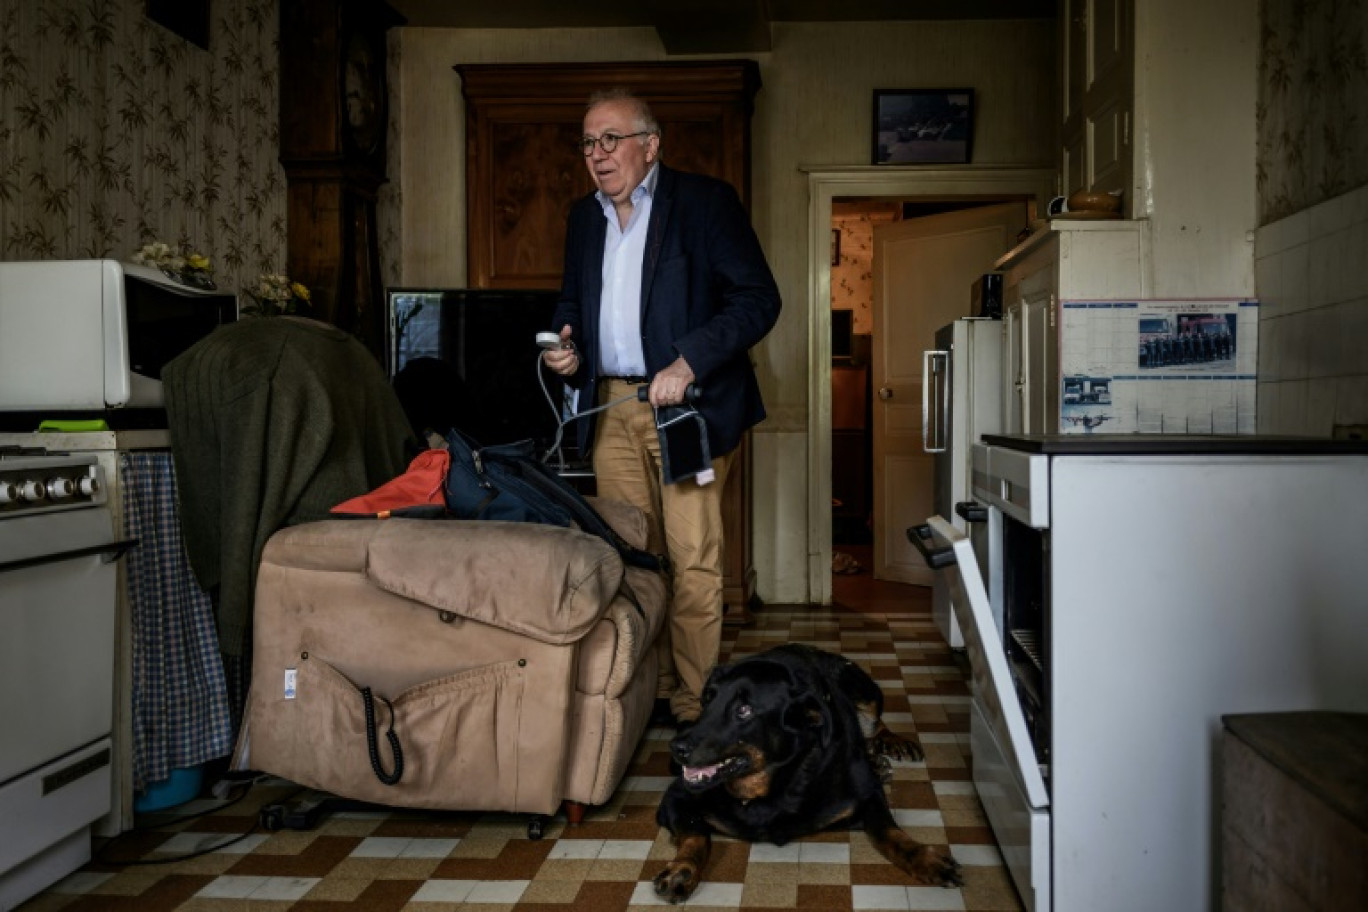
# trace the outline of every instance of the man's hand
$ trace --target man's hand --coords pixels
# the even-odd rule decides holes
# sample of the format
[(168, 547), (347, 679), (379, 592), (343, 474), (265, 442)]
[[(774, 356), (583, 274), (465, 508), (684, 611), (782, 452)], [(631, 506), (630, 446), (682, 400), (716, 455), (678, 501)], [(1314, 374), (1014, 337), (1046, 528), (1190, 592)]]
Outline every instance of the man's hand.
[(558, 375), (568, 377), (573, 375), (579, 369), (579, 360), (578, 353), (571, 339), (572, 331), (571, 327), (567, 324), (560, 329), (561, 348), (544, 351), (542, 356), (544, 361), (549, 368)]
[(695, 374), (681, 355), (671, 364), (654, 376), (649, 387), (649, 401), (655, 408), (685, 403), (685, 392), (689, 384), (694, 382)]

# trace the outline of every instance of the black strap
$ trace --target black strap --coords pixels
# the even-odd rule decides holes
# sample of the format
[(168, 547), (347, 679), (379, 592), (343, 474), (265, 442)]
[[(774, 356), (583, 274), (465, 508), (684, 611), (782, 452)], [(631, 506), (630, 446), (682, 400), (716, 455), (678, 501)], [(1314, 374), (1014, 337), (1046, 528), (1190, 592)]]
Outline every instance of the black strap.
[(620, 592), (628, 599), (642, 619), (646, 620), (646, 614), (641, 603), (629, 584), (625, 573), (620, 584)]

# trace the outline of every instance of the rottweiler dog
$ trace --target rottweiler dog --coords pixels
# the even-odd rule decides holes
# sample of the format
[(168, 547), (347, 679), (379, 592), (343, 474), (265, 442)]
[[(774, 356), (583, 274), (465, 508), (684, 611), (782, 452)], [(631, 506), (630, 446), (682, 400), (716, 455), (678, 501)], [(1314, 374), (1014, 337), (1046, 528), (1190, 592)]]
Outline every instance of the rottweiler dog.
[(962, 885), (958, 863), (947, 851), (915, 841), (897, 825), (890, 810), (880, 774), (891, 758), (922, 759), (921, 746), (890, 731), (881, 720), (883, 700), (880, 688), (866, 672), (841, 655), (798, 644), (789, 644), (715, 668), (705, 686), (701, 716), (670, 743), (671, 754), (682, 770), (663, 796), (656, 820), (672, 834), (678, 853), (654, 879), (655, 893), (674, 904), (686, 900), (698, 886), (711, 850), (711, 833), (780, 845), (823, 830), (862, 825), (881, 854), (920, 884)]

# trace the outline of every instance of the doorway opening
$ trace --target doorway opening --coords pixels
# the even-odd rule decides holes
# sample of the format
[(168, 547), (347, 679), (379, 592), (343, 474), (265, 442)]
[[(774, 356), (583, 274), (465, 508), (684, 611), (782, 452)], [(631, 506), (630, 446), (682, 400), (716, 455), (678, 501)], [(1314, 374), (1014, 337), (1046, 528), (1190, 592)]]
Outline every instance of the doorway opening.
[[(897, 532), (876, 521), (876, 505), (888, 510), (891, 504), (877, 504), (876, 461), (888, 455), (878, 448), (874, 425), (886, 403), (875, 402), (876, 387), (887, 393), (883, 376), (875, 383), (873, 357), (876, 347), (885, 352), (903, 349), (904, 345), (883, 345), (877, 333), (889, 331), (888, 325), (908, 326), (912, 320), (887, 317), (881, 322), (874, 320), (877, 254), (874, 238), (890, 226), (926, 219), (929, 227), (933, 216), (1021, 201), (990, 197), (955, 200), (844, 197), (833, 200), (832, 315), (831, 454), (833, 574), (852, 575), (869, 571), (877, 578), (920, 585), (926, 582), (918, 575), (910, 578), (890, 567), (886, 554), (891, 545), (905, 547), (901, 542), (884, 542), (880, 537)], [(898, 480), (899, 485), (914, 484), (925, 490), (913, 495), (913, 502), (931, 500), (930, 477), (908, 477), (911, 470)], [(916, 363), (923, 349), (934, 347), (931, 339), (910, 339), (903, 357)], [(967, 284), (950, 308), (969, 315), (969, 289)], [(900, 296), (888, 299), (884, 307), (897, 308), (919, 305)]]
[[(875, 340), (853, 307), (832, 309), (838, 295), (847, 293), (840, 284), (847, 256), (859, 258), (858, 238), (836, 232), (864, 206), (871, 212), (888, 212), (888, 223), (1014, 199), (1031, 201), (1040, 211), (1057, 186), (1056, 172), (1048, 169), (968, 166), (963, 168), (810, 170), (810, 352), (808, 517), (809, 521), (809, 589), (811, 602), (830, 605), (835, 541), (871, 549), (876, 533), (867, 517), (872, 490), (872, 439), (864, 437), (872, 424), (871, 408), (881, 380), (872, 376), (873, 358), (866, 353)], [(841, 309), (853, 310), (849, 317), (832, 317)], [(846, 340), (845, 320), (852, 327)]]

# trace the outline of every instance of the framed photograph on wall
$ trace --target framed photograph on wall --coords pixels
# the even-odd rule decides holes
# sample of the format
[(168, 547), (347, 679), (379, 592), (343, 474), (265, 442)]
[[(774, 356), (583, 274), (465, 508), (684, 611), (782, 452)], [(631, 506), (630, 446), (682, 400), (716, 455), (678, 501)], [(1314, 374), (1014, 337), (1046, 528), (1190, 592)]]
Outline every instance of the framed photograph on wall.
[(899, 89), (875, 90), (873, 99), (872, 164), (962, 164), (971, 162), (973, 114), (973, 90), (968, 88), (951, 89)]
[(208, 50), (209, 42), (211, 5), (210, 0), (146, 0), (146, 11), (148, 18), (203, 49)]

